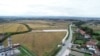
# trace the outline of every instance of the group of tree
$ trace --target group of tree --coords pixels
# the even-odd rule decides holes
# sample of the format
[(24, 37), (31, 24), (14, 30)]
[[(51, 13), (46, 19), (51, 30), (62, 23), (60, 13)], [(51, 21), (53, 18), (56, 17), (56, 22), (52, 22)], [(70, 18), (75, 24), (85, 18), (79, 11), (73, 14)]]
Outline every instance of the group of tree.
[(87, 33), (88, 34), (92, 36), (93, 32), (93, 29), (88, 27), (80, 27), (80, 29), (81, 29)]
[(72, 23), (74, 24), (78, 27), (82, 26), (80, 25), (87, 23), (84, 21), (77, 21)]

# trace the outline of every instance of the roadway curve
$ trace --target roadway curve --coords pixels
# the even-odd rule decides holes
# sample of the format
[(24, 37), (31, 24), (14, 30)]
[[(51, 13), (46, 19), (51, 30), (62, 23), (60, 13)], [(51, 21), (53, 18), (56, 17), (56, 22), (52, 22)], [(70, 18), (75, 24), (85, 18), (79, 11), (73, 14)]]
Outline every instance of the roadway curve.
[(71, 26), (72, 28), (72, 24), (70, 25), (69, 26), (69, 36), (65, 36), (69, 38), (62, 44), (66, 44), (63, 46), (62, 45), (62, 49), (58, 52), (56, 56), (68, 56), (70, 54), (71, 50), (70, 49), (72, 45), (71, 40), (72, 42), (72, 31), (73, 33)]

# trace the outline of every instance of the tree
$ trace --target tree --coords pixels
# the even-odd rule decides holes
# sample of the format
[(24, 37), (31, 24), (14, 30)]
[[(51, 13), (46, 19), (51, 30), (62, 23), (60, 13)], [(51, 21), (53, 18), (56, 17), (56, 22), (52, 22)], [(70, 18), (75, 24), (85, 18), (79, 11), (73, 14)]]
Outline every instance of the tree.
[(96, 36), (100, 36), (100, 34), (99, 33), (95, 33), (94, 31), (93, 35)]
[(96, 38), (99, 42), (100, 40), (100, 36), (97, 36)]
[(80, 27), (80, 29), (81, 29), (87, 33), (88, 34), (92, 35), (93, 33), (93, 29), (92, 29), (88, 27)]
[(97, 45), (97, 46), (99, 49), (100, 51), (100, 40)]
[(86, 22), (82, 21), (79, 21), (77, 22), (73, 22), (73, 24), (74, 24), (78, 27), (79, 27)]

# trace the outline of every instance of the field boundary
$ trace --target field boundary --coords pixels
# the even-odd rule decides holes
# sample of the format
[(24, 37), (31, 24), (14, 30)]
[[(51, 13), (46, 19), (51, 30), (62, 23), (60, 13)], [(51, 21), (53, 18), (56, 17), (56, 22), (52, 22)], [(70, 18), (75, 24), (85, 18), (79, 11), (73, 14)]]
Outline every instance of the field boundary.
[(27, 54), (29, 56), (36, 56), (36, 54), (31, 52), (31, 51), (28, 50), (25, 46), (21, 45), (18, 49), (22, 52), (21, 55)]
[(26, 24), (22, 23), (20, 24), (24, 24), (22, 25), (26, 26), (27, 30), (28, 29), (27, 31), (17, 32), (8, 32), (4, 33), (5, 37), (1, 40), (0, 39), (0, 43), (4, 41), (9, 37), (12, 35), (20, 34), (25, 33), (32, 31), (32, 29)]
[(66, 39), (66, 41), (69, 37), (70, 31), (69, 32), (70, 28), (70, 23), (68, 26), (68, 35)]

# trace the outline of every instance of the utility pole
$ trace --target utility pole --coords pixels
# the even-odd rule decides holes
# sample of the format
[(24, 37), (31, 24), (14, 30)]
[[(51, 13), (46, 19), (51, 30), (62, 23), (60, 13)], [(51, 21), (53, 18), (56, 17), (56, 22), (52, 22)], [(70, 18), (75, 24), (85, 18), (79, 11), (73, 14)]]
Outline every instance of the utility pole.
[(11, 49), (9, 52), (9, 56), (10, 56), (14, 55), (13, 44), (12, 46), (12, 41), (11, 37), (8, 37), (8, 47), (12, 48)]
[(8, 37), (8, 47), (12, 48), (12, 42), (11, 37)]

